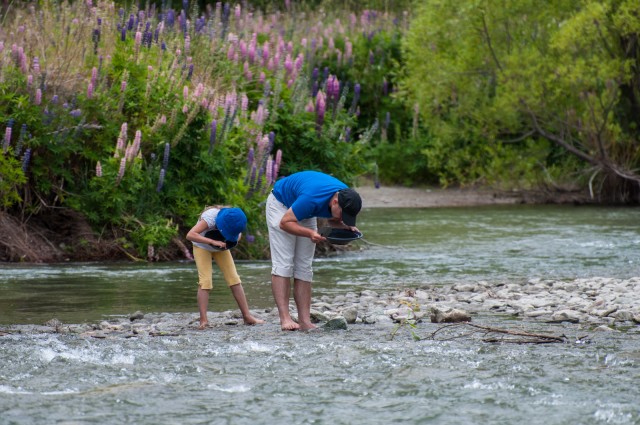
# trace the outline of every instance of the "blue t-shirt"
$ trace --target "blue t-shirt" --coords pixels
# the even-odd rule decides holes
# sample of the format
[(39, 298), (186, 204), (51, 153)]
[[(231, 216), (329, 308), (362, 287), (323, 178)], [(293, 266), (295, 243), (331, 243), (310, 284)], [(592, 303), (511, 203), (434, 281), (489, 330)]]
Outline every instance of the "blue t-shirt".
[(332, 176), (316, 171), (302, 171), (281, 179), (276, 182), (273, 189), (273, 193), (276, 199), (288, 208), (292, 208), (293, 213), (298, 221), (313, 217), (331, 218), (332, 217), (329, 205), (330, 200), (336, 192), (347, 188), (347, 185)]

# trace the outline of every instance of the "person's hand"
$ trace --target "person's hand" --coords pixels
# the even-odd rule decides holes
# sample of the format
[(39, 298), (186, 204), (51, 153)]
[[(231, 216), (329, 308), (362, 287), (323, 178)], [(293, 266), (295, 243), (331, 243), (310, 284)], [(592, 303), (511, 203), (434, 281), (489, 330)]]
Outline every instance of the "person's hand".
[(326, 241), (326, 238), (324, 237), (316, 231), (314, 231), (311, 236), (310, 238), (314, 243), (318, 243), (324, 241)]
[(226, 242), (214, 240), (215, 239), (210, 239), (209, 238), (210, 242), (209, 244), (215, 247), (222, 248), (222, 249), (226, 248)]
[(353, 226), (347, 226), (352, 232), (356, 232), (361, 233), (358, 229), (357, 227)]

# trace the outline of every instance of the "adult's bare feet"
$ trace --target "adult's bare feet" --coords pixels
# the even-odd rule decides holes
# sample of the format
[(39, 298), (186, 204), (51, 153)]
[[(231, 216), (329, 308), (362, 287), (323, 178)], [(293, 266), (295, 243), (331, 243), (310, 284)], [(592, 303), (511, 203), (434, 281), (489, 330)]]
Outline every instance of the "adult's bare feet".
[(317, 326), (309, 322), (310, 323), (302, 323), (301, 321), (300, 326), (300, 328), (298, 328), (302, 331), (308, 331), (313, 330), (317, 328)]
[(284, 331), (293, 331), (298, 330), (300, 329), (300, 325), (291, 319), (287, 319), (289, 320), (281, 320), (281, 329)]
[(208, 322), (206, 321), (201, 321), (199, 327), (198, 325), (198, 330), (203, 330), (207, 328), (208, 326)]
[(252, 316), (248, 316), (244, 318), (244, 321), (245, 325), (251, 325), (264, 324), (265, 322), (264, 320), (256, 318), (257, 317)]

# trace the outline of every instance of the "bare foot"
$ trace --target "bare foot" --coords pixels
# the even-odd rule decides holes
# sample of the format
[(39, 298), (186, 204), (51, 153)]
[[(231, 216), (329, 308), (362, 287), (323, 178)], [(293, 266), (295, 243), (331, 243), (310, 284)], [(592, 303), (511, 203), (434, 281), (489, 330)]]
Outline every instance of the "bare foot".
[(300, 329), (300, 325), (291, 319), (288, 320), (281, 320), (281, 329), (284, 331), (294, 331)]
[(244, 320), (245, 325), (249, 325), (264, 324), (265, 322), (264, 320), (256, 318), (252, 316), (247, 316)]
[(317, 328), (316, 325), (315, 325), (311, 323), (301, 323), (299, 329), (302, 331), (308, 331), (313, 330)]
[(203, 330), (207, 328), (208, 326), (208, 322), (206, 321), (202, 322), (201, 320), (199, 327), (198, 326), (198, 330)]

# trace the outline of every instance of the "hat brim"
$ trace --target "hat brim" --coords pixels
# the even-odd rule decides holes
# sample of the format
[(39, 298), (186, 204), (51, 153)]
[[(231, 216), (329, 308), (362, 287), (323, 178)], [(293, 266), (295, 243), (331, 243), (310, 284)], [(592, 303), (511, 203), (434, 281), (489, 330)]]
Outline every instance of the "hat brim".
[(356, 217), (357, 216), (346, 213), (343, 209), (342, 214), (342, 222), (348, 226), (355, 227), (356, 225)]

